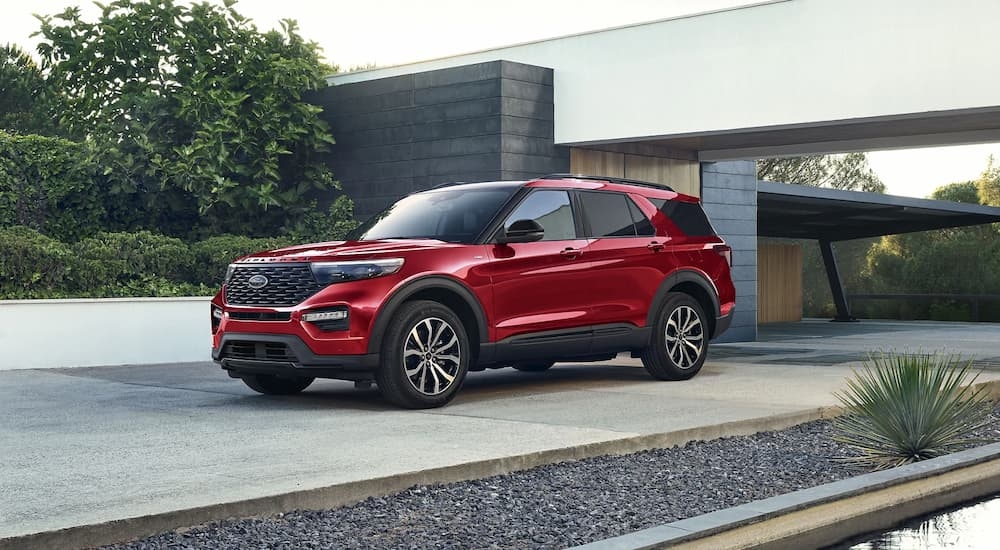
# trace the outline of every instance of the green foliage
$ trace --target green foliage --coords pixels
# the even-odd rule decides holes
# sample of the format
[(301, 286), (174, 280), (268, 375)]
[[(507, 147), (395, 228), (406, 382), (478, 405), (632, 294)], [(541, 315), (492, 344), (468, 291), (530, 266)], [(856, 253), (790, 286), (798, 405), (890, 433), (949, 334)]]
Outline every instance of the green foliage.
[(353, 214), (353, 203), (345, 196), (339, 196), (331, 205), (325, 213), (318, 210), (315, 206), (296, 220), (293, 224), (286, 228), (285, 234), (294, 242), (302, 243), (331, 241), (343, 239), (348, 233), (358, 225)]
[(954, 183), (936, 188), (932, 193), (930, 198), (937, 200), (941, 200), (974, 204), (980, 204), (980, 199), (976, 181)]
[(81, 298), (212, 295), (217, 291), (228, 264), (237, 258), (256, 251), (278, 248), (294, 244), (287, 238), (254, 238), (224, 235), (210, 238), (189, 245), (178, 239), (145, 231), (130, 233), (101, 233), (72, 244), (62, 243), (27, 227), (0, 228), (0, 299)]
[[(1000, 224), (952, 228), (882, 237), (869, 250), (863, 275), (872, 292), (925, 294), (940, 293), (967, 294), (1000, 294)], [(889, 303), (869, 306), (869, 315), (896, 318), (926, 318), (940, 320), (972, 320), (971, 309), (967, 303), (946, 301), (912, 301), (907, 303)], [(971, 203), (982, 203), (982, 187), (989, 187), (990, 170), (989, 166), (979, 181), (957, 183), (935, 189), (933, 198)], [(989, 308), (981, 308), (981, 317), (985, 320), (1000, 320)]]
[(757, 163), (757, 178), (762, 180), (819, 187), (885, 193), (885, 186), (869, 166), (866, 153), (849, 153), (841, 155), (814, 155), (795, 157), (760, 159)]
[(870, 355), (864, 367), (848, 380), (846, 390), (836, 395), (845, 408), (845, 414), (835, 419), (836, 439), (856, 451), (858, 456), (846, 459), (877, 469), (889, 468), (950, 453), (981, 441), (973, 436), (974, 432), (988, 423), (991, 407), (985, 388), (972, 386), (978, 375), (970, 375), (971, 363), (953, 355), (927, 355), (907, 353), (880, 353)]
[(994, 206), (1000, 206), (1000, 165), (996, 165), (992, 154), (988, 159), (988, 163), (986, 168), (976, 183), (980, 201), (983, 204)]
[(57, 135), (58, 130), (51, 113), (56, 96), (50, 92), (48, 84), (42, 71), (31, 57), (17, 46), (11, 43), (0, 47), (0, 129), (11, 133), (28, 134)]
[(69, 292), (65, 290), (67, 279), (73, 275), (75, 258), (69, 246), (26, 227), (0, 228), (0, 299), (56, 298), (69, 296)]
[(98, 173), (98, 166), (89, 159), (87, 146), (62, 139), (32, 135), (13, 135), (0, 131), (0, 226), (21, 225), (33, 228), (58, 239), (69, 241), (97, 232), (103, 226), (108, 226), (106, 204), (114, 204), (115, 197), (110, 196), (104, 180)]
[(232, 7), (235, 2), (182, 4), (169, 0), (146, 1), (118, 0), (102, 6), (102, 14), (95, 23), (82, 20), (78, 8), (71, 8), (56, 16), (40, 17), (42, 41), (38, 49), (48, 63), (50, 80), (59, 84), (68, 104), (60, 121), (73, 134), (95, 142), (106, 174), (115, 178), (117, 192), (140, 195), (147, 226), (174, 235), (199, 235), (235, 232), (257, 235), (274, 234), (288, 219), (304, 212), (311, 201), (337, 187), (320, 155), (333, 140), (324, 122), (318, 116), (321, 109), (302, 100), (302, 93), (326, 85), (316, 44), (301, 39), (292, 20), (283, 22), (281, 30), (261, 33)]

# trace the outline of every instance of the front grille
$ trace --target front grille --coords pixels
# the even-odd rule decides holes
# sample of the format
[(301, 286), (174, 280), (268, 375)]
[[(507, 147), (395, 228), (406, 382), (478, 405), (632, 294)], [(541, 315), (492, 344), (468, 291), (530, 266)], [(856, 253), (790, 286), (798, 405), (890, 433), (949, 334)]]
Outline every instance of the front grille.
[(224, 346), (221, 354), (221, 358), (228, 359), (259, 360), (289, 362), (296, 362), (297, 358), (290, 348), (285, 343), (275, 342), (235, 341), (229, 341)]
[[(237, 265), (226, 287), (225, 296), (227, 304), (249, 306), (290, 307), (298, 304), (321, 290), (323, 287), (317, 283), (308, 264), (286, 264), (282, 265)], [(259, 275), (266, 278), (266, 284), (259, 288), (250, 287), (250, 279)]]

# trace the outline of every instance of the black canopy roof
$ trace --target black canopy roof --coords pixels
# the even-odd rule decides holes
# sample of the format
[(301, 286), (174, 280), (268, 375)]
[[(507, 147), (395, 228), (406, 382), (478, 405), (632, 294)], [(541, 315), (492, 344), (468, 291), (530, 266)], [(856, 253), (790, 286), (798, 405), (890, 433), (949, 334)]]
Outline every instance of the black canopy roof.
[(836, 241), (945, 228), (1000, 222), (1000, 208), (987, 206), (850, 191), (759, 181), (758, 186), (758, 235), (768, 237), (798, 238)]

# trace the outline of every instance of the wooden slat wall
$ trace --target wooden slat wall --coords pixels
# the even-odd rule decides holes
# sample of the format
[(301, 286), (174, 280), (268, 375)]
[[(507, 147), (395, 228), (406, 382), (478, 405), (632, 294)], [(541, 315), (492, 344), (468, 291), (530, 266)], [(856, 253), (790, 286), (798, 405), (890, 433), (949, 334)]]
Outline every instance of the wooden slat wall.
[(700, 173), (698, 161), (604, 151), (588, 149), (572, 148), (570, 152), (570, 171), (573, 173), (599, 176), (620, 177), (665, 184), (679, 192), (700, 197)]
[(758, 309), (758, 324), (768, 323), (802, 321), (802, 251), (801, 246), (759, 242), (757, 251)]

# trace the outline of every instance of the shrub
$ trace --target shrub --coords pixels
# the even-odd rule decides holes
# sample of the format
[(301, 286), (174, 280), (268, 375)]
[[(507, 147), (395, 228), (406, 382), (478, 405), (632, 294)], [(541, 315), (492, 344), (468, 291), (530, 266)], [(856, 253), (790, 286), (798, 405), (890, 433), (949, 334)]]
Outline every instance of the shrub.
[(31, 135), (13, 135), (0, 131), (0, 224), (7, 226), (21, 225), (35, 229), (59, 240), (71, 241), (97, 232), (106, 222), (105, 202), (108, 197), (96, 164), (89, 159), (86, 146), (63, 139)]
[(76, 267), (75, 257), (67, 245), (54, 239), (43, 235), (28, 227), (16, 226), (0, 229), (0, 299), (17, 299), (66, 297), (72, 292), (68, 283)]
[(133, 233), (103, 233), (82, 240), (72, 246), (82, 269), (75, 279), (80, 289), (89, 296), (129, 296), (129, 289), (165, 289), (168, 295), (176, 295), (169, 286), (194, 282), (192, 278), (194, 260), (188, 246), (178, 239), (144, 231)]
[(947, 454), (981, 441), (973, 436), (974, 432), (988, 423), (991, 408), (985, 388), (972, 386), (979, 374), (970, 376), (971, 362), (954, 355), (903, 353), (879, 353), (870, 355), (863, 368), (847, 381), (847, 390), (836, 395), (845, 408), (845, 413), (833, 421), (837, 431), (835, 439), (857, 452), (859, 456), (847, 459), (879, 470)]

